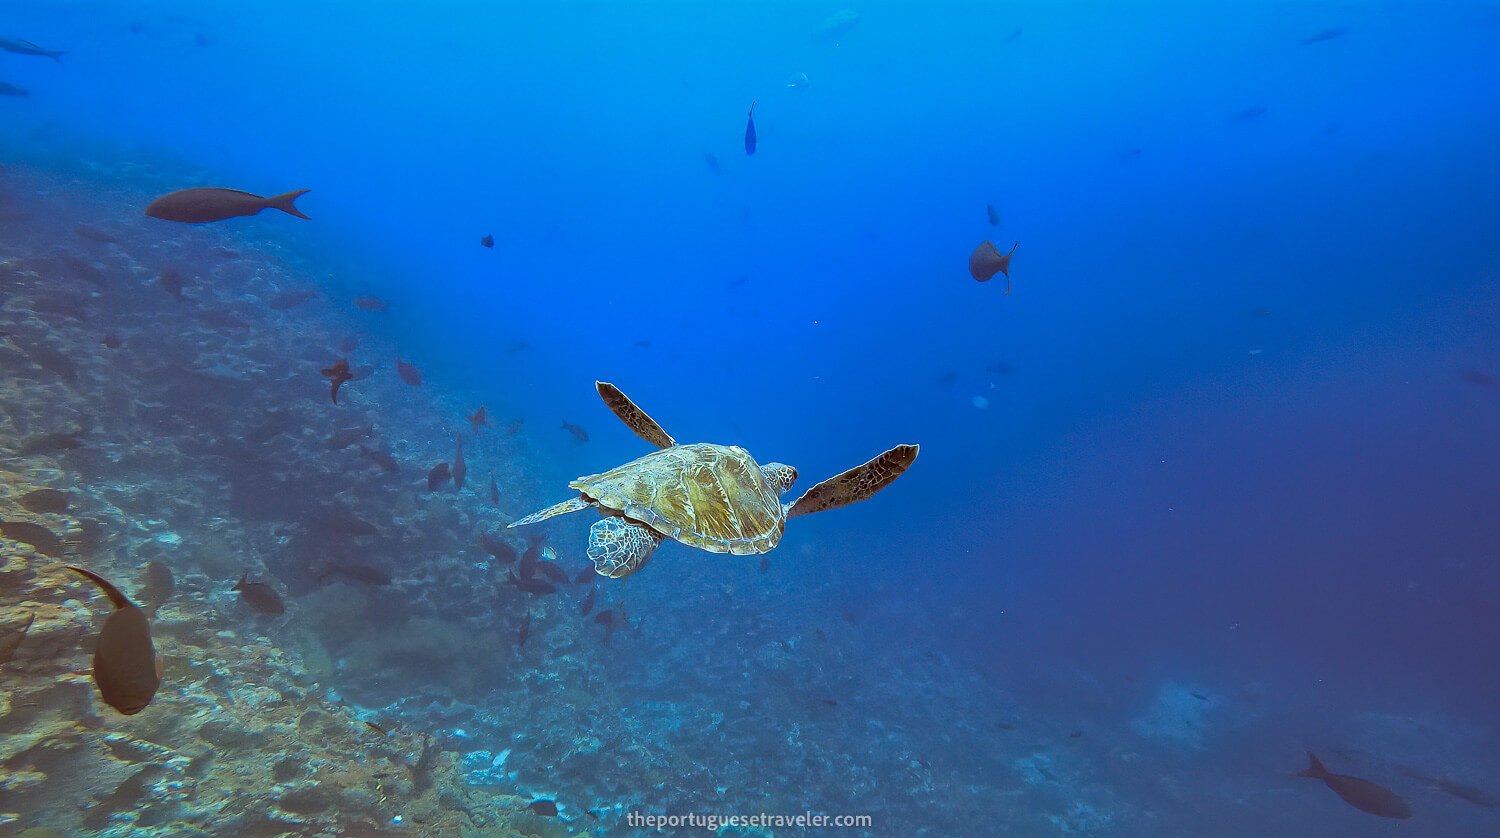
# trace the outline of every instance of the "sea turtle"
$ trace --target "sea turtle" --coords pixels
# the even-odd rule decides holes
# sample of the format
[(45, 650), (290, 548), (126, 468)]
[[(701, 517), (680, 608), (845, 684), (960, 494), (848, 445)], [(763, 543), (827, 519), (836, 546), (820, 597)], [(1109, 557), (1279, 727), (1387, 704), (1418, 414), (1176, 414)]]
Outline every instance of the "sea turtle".
[(778, 463), (761, 465), (742, 447), (707, 443), (679, 444), (612, 384), (596, 381), (596, 388), (608, 407), (637, 435), (660, 449), (602, 474), (581, 477), (568, 484), (580, 494), (509, 524), (513, 528), (594, 506), (605, 516), (591, 526), (587, 554), (600, 575), (617, 579), (640, 570), (665, 537), (709, 552), (748, 555), (770, 552), (782, 537), (786, 520), (804, 514), (840, 507), (870, 497), (900, 476), (918, 456), (918, 445), (899, 445), (859, 466), (816, 485), (791, 504), (779, 500), (798, 478), (794, 467)]

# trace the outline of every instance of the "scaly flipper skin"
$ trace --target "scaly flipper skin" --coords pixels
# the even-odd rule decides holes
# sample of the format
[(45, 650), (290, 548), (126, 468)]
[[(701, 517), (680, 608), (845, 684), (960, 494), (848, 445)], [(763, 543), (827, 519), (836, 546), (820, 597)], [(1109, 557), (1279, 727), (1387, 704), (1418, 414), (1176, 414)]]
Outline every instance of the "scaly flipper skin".
[(621, 578), (640, 570), (663, 539), (662, 535), (648, 528), (627, 522), (619, 517), (606, 517), (597, 521), (591, 526), (587, 555), (594, 562), (596, 573), (609, 578)]
[(918, 445), (900, 445), (885, 452), (862, 465), (823, 481), (807, 491), (794, 503), (787, 508), (786, 519), (805, 514), (841, 507), (870, 497), (900, 476), (915, 461), (919, 449)]
[(582, 510), (590, 506), (582, 498), (577, 497), (558, 503), (509, 524), (507, 529), (530, 524), (556, 516)]
[(613, 385), (606, 382), (596, 381), (596, 388), (601, 397), (614, 414), (624, 422), (636, 435), (659, 448), (667, 448), (676, 444), (672, 437), (656, 422)]

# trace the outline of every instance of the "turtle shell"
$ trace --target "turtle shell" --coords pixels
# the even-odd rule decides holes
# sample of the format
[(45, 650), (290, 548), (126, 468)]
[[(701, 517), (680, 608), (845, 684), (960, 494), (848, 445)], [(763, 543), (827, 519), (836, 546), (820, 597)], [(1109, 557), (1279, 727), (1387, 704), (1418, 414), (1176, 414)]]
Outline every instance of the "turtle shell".
[(578, 478), (569, 484), (589, 501), (654, 529), (662, 535), (709, 552), (745, 555), (770, 552), (784, 533), (785, 515), (777, 491), (766, 481), (757, 462), (741, 447), (702, 443), (667, 447), (601, 474)]

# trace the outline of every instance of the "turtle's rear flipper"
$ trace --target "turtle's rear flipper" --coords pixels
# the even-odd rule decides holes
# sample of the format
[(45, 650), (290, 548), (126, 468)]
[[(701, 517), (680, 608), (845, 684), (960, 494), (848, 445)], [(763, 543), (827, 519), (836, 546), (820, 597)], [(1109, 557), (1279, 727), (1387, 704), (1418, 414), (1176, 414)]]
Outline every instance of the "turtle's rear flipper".
[(677, 443), (650, 417), (611, 383), (596, 381), (596, 388), (606, 404), (636, 435), (659, 448), (668, 448)]
[(581, 510), (587, 508), (588, 504), (581, 498), (576, 497), (566, 501), (558, 503), (509, 524), (507, 528), (512, 528), (535, 523), (548, 518)]
[(597, 574), (611, 578), (620, 578), (640, 570), (663, 539), (661, 535), (650, 529), (636, 524), (629, 523), (619, 517), (606, 517), (597, 521), (591, 526), (587, 555), (595, 564)]
[(912, 464), (918, 453), (919, 445), (899, 445), (863, 464), (822, 482), (811, 488), (789, 507), (786, 514), (788, 519), (801, 515), (844, 506), (870, 497), (896, 479)]

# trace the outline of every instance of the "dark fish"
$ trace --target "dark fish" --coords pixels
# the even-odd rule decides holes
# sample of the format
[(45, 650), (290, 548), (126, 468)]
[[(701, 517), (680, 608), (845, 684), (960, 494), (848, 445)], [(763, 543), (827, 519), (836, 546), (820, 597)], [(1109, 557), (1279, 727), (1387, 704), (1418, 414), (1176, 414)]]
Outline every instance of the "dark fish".
[(182, 294), (185, 284), (180, 272), (174, 268), (169, 266), (161, 269), (158, 274), (158, 282), (162, 289), (181, 302), (184, 298)]
[(360, 439), (370, 437), (373, 433), (373, 422), (363, 427), (354, 427), (337, 430), (329, 436), (326, 442), (327, 449), (335, 451), (343, 449), (355, 443)]
[(481, 532), (480, 537), (481, 547), (494, 558), (502, 563), (509, 564), (517, 561), (518, 555), (514, 547), (506, 540), (493, 538), (486, 533)]
[(1446, 778), (1432, 778), (1429, 780), (1433, 788), (1475, 805), (1488, 808), (1500, 808), (1500, 799), (1480, 789), (1458, 783)]
[(827, 699), (825, 698), (820, 700), (824, 703), (829, 706), (837, 706), (838, 701), (831, 699)]
[(1208, 701), (1208, 696), (1200, 693), (1194, 692), (1190, 692), (1189, 695), (1194, 698), (1200, 701)]
[(499, 494), (498, 485), (492, 473), (490, 484), (490, 501), (492, 505), (498, 505), (499, 501)]
[(321, 374), (329, 380), (331, 385), (331, 399), (333, 404), (337, 404), (337, 393), (342, 384), (352, 379), (347, 358), (342, 358), (332, 366), (321, 370)]
[(345, 564), (341, 563), (329, 566), (318, 575), (317, 581), (321, 583), (336, 575), (341, 576), (351, 581), (373, 586), (384, 586), (392, 584), (392, 577), (386, 572), (380, 569), (366, 565), (358, 564)]
[(1236, 122), (1244, 122), (1262, 116), (1269, 111), (1265, 106), (1251, 106), (1236, 112), (1228, 117), (1229, 121)]
[(554, 800), (536, 800), (526, 806), (529, 810), (539, 815), (553, 817), (558, 816), (558, 809)]
[(480, 240), (481, 245), (487, 248), (493, 248), (494, 244), (493, 235), (487, 234)]
[(153, 560), (148, 563), (145, 569), (145, 578), (141, 593), (143, 601), (154, 613), (169, 599), (175, 590), (175, 579), (169, 567), (162, 562)]
[(652, 343), (650, 339), (641, 339), (633, 342), (632, 346), (635, 348), (644, 349), (648, 349), (651, 347)]
[(451, 473), (455, 488), (461, 491), (464, 485), (467, 469), (464, 457), (461, 434), (456, 436), (457, 442), (457, 449)]
[(1464, 372), (1464, 378), (1469, 382), (1476, 385), (1484, 387), (1496, 387), (1496, 381), (1494, 377), (1489, 374), (1479, 370), (1471, 369)]
[(561, 428), (568, 431), (573, 434), (579, 443), (587, 442), (589, 438), (586, 430), (580, 426), (568, 423), (563, 419)]
[(0, 80), (0, 95), (24, 97), (29, 98), (29, 93), (24, 89)]
[(524, 423), (525, 419), (520, 419), (508, 423), (505, 428), (505, 432), (509, 435), (514, 435), (518, 433)]
[(52, 530), (37, 524), (28, 522), (0, 522), (0, 534), (6, 538), (28, 544), (34, 548), (37, 553), (50, 558), (61, 558), (63, 554), (63, 542)]
[(993, 205), (987, 205), (986, 209), (989, 222), (992, 226), (998, 226), (1000, 223), (1000, 217), (998, 212)]
[(506, 351), (508, 353), (515, 353), (529, 348), (529, 343), (525, 341), (516, 341), (507, 346)]
[(303, 304), (316, 296), (315, 291), (304, 290), (284, 293), (272, 298), (268, 303), (268, 307), (273, 310), (287, 310)]
[(315, 510), (304, 519), (306, 525), (314, 530), (352, 536), (375, 535), (378, 531), (375, 526), (357, 517), (346, 509), (336, 506), (327, 506)]
[(483, 405), (473, 414), (467, 418), (471, 423), (473, 430), (477, 432), (482, 427), (488, 425), (486, 413), (487, 413), (487, 407)]
[(770, 560), (768, 556), (762, 556), (759, 565), (759, 569), (761, 572), (765, 572), (769, 571), (771, 564)]
[(826, 635), (823, 631), (819, 629), (815, 629), (814, 632), (816, 637), (821, 641), (823, 641), (827, 639)]
[(1299, 41), (1299, 45), (1305, 46), (1334, 39), (1350, 33), (1351, 29), (1340, 27), (1336, 27), (1320, 31)]
[(356, 335), (350, 335), (345, 337), (338, 348), (340, 352), (346, 353), (353, 353), (358, 347), (360, 338)]
[(406, 383), (412, 386), (421, 386), (423, 382), (420, 373), (417, 368), (407, 362), (398, 358), (396, 361), (396, 366), (399, 377)]
[(1411, 808), (1406, 801), (1390, 789), (1367, 780), (1346, 775), (1330, 773), (1315, 754), (1308, 752), (1310, 767), (1295, 776), (1320, 779), (1346, 802), (1360, 810), (1376, 816), (1397, 819), (1409, 819), (1412, 815)]
[(428, 491), (435, 491), (449, 480), (451, 476), (450, 467), (446, 462), (441, 462), (430, 470), (427, 479)]
[(385, 728), (373, 722), (367, 721), (362, 722), (367, 728), (381, 736), (387, 736), (388, 732)]
[(518, 569), (520, 576), (528, 579), (534, 575), (537, 564), (541, 559), (541, 545), (542, 537), (538, 535), (532, 535), (528, 545), (521, 557)]
[(112, 584), (97, 574), (76, 566), (68, 565), (68, 569), (89, 579), (103, 591), (114, 606), (114, 610), (101, 627), (93, 660), (93, 678), (105, 703), (124, 715), (135, 715), (149, 705), (160, 685), (162, 668), (152, 641), (149, 621), (145, 613), (131, 602)]
[(252, 216), (267, 208), (274, 208), (300, 218), (308, 218), (293, 205), (294, 200), (310, 190), (297, 190), (270, 197), (264, 197), (241, 191), (214, 187), (179, 190), (157, 198), (144, 210), (147, 216), (175, 222), (199, 224), (218, 221), (233, 217)]
[(582, 604), (580, 612), (580, 616), (588, 616), (592, 610), (596, 600), (597, 590), (597, 586), (591, 586), (589, 591)]
[(84, 225), (79, 225), (74, 231), (76, 235), (83, 239), (99, 243), (118, 243), (119, 239), (104, 231)]
[(374, 372), (374, 367), (369, 365), (362, 365), (357, 367), (350, 367), (349, 372), (351, 381), (356, 381), (367, 377)]
[(532, 615), (528, 607), (519, 631), (518, 640), (518, 646), (524, 646), (531, 634), (531, 627)]
[(280, 615), (284, 613), (285, 609), (282, 599), (272, 587), (266, 583), (260, 582), (248, 582), (248, 575), (246, 574), (230, 589), (239, 592), (242, 600), (250, 607), (259, 612), (272, 615)]
[(48, 57), (60, 62), (60, 57), (68, 51), (47, 50), (28, 41), (17, 38), (0, 36), (0, 50), (17, 54)]
[(703, 158), (705, 163), (712, 172), (718, 173), (720, 170), (720, 165), (716, 157), (709, 153), (704, 153)]
[(748, 283), (750, 281), (750, 277), (746, 275), (741, 275), (736, 277), (728, 283), (726, 287), (731, 290), (741, 287)]
[(972, 277), (977, 281), (983, 282), (987, 281), (997, 273), (1004, 273), (1007, 278), (1007, 294), (1010, 293), (1008, 270), (1010, 259), (1019, 243), (1014, 244), (1011, 251), (1003, 256), (999, 254), (994, 245), (989, 241), (983, 241), (972, 253), (969, 262), (969, 269)]
[(21, 497), (20, 502), (23, 507), (30, 511), (38, 513), (60, 513), (66, 510), (69, 504), (69, 494), (53, 489), (45, 488), (35, 490), (27, 493)]
[(1083, 732), (1080, 730), (1076, 730), (1071, 732), (1068, 736), (1068, 738), (1073, 739), (1081, 738), (1083, 736)]
[(553, 561), (543, 559), (536, 562), (536, 570), (541, 571), (542, 575), (547, 577), (557, 584), (569, 584), (571, 579), (568, 573)]
[(24, 640), (34, 621), (34, 613), (29, 613), (26, 618), (25, 622), (17, 627), (6, 627), (0, 635), (0, 664), (10, 662), (16, 650)]
[(1013, 724), (1002, 722), (996, 722), (994, 727), (1001, 730), (1009, 731), (1013, 731), (1018, 728)]
[(119, 335), (113, 332), (108, 332), (101, 339), (101, 344), (110, 349), (117, 349), (123, 345), (123, 340)]
[(1001, 361), (990, 364), (986, 366), (985, 371), (989, 373), (1002, 374), (1009, 374), (1015, 371), (1014, 365), (1008, 362)]
[(540, 595), (556, 593), (556, 587), (545, 580), (526, 577), (519, 577), (512, 571), (509, 575), (508, 582), (524, 592)]
[(572, 580), (574, 584), (581, 584), (593, 582), (598, 576), (597, 570), (593, 566), (589, 566), (580, 571), (574, 576)]
[(369, 459), (375, 463), (388, 473), (397, 473), (399, 469), (397, 462), (389, 453), (384, 451), (372, 450), (360, 444), (360, 455)]
[(594, 622), (608, 626), (613, 624), (615, 619), (613, 611), (609, 609), (602, 611), (594, 616)]
[(752, 105), (749, 111), (744, 140), (745, 151), (747, 155), (752, 155), (755, 153), (757, 140), (756, 133), (753, 121), (753, 110), (756, 102), (752, 102)]
[(388, 303), (381, 299), (373, 296), (366, 295), (354, 299), (353, 302), (355, 306), (363, 310), (372, 311), (385, 311), (388, 307)]

